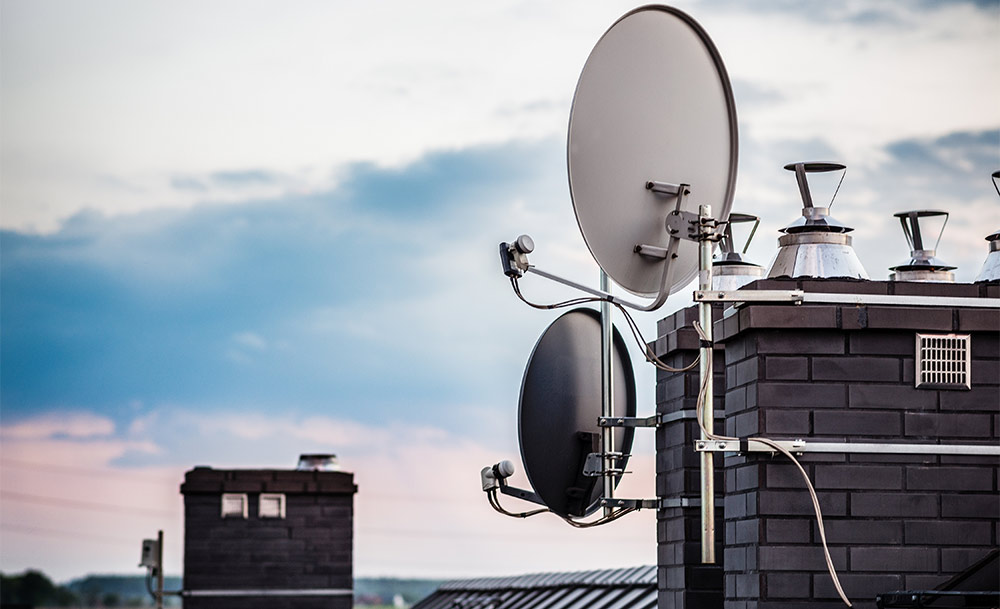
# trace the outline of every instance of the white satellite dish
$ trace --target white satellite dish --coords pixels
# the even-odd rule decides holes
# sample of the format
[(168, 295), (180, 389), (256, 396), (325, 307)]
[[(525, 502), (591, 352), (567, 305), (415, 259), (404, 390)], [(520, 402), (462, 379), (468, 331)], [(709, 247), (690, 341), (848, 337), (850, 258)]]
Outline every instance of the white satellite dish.
[[(688, 284), (698, 271), (698, 242), (680, 239), (675, 256), (665, 256), (670, 240), (665, 222), (680, 198), (681, 210), (697, 214), (699, 205), (711, 205), (716, 218), (725, 221), (731, 208), (737, 172), (738, 144), (736, 111), (730, 82), (720, 55), (706, 32), (687, 14), (668, 6), (647, 6), (629, 12), (611, 26), (594, 47), (580, 76), (571, 110), (567, 150), (570, 191), (578, 224), (590, 251), (603, 270), (618, 284), (633, 294), (647, 296)], [(689, 196), (670, 194), (669, 185), (688, 185)], [(667, 262), (672, 264), (668, 286), (661, 286)], [(644, 254), (637, 251), (637, 246), (646, 246)]]

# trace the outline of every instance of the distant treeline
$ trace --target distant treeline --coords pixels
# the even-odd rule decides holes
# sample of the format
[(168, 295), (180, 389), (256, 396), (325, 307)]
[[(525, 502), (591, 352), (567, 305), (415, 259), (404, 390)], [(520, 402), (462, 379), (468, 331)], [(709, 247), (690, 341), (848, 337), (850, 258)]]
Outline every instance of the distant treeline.
[[(7, 607), (21, 606), (28, 607), (153, 607), (152, 599), (147, 591), (144, 576), (93, 575), (72, 580), (64, 585), (56, 584), (43, 573), (35, 570), (30, 570), (18, 575), (8, 575), (0, 573), (0, 605)], [(165, 577), (165, 590), (176, 590), (181, 588), (181, 577)], [(165, 605), (180, 607), (180, 599), (167, 597)]]
[[(55, 583), (40, 571), (31, 570), (13, 576), (0, 573), (0, 604), (4, 607), (153, 607), (152, 600), (146, 589), (145, 576), (92, 575), (72, 580), (62, 585)], [(398, 594), (408, 606), (432, 593), (441, 582), (436, 580), (383, 578), (356, 578), (354, 584), (355, 607), (391, 605)], [(169, 591), (182, 589), (182, 577), (165, 577), (164, 589)], [(167, 597), (164, 602), (167, 606), (180, 607), (180, 600), (176, 597)]]

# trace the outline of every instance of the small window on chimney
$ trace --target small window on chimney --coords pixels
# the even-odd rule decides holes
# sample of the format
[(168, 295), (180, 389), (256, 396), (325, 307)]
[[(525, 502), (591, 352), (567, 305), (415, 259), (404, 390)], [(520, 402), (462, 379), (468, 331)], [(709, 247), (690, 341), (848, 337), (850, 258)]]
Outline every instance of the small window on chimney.
[(273, 493), (261, 493), (259, 501), (259, 518), (285, 518), (285, 495)]
[(241, 518), (246, 519), (248, 516), (248, 498), (246, 494), (228, 493), (222, 494), (221, 509), (221, 516), (224, 518)]
[(971, 358), (970, 335), (947, 334), (939, 335), (916, 334), (916, 363), (915, 384), (916, 388), (941, 389), (971, 389), (970, 376)]

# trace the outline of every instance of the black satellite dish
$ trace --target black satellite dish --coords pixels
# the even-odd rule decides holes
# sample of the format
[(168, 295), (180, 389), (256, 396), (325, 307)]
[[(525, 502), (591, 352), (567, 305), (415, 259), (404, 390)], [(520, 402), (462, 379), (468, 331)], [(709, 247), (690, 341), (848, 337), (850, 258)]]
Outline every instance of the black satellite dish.
[[(587, 454), (600, 452), (601, 429), (597, 423), (602, 411), (601, 360), (601, 325), (599, 312), (581, 307), (568, 312), (555, 320), (543, 333), (536, 344), (527, 364), (522, 382), (518, 414), (518, 430), (522, 462), (532, 488), (551, 511), (565, 517), (583, 517), (593, 512), (604, 493), (604, 485), (600, 474), (584, 475)], [(636, 395), (633, 371), (625, 343), (618, 331), (614, 330), (613, 341), (614, 401), (619, 410), (614, 416), (635, 417)], [(624, 456), (618, 462), (618, 467), (624, 469), (633, 439), (633, 428), (615, 428), (615, 445)]]

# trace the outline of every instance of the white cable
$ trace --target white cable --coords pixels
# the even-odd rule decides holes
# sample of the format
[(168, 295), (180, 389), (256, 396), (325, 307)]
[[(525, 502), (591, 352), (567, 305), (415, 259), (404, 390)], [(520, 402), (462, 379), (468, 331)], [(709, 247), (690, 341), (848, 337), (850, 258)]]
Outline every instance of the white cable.
[[(789, 451), (774, 441), (767, 438), (753, 437), (746, 440), (762, 443), (781, 453), (793, 462), (798, 469), (805, 482), (813, 504), (821, 539), (827, 567), (839, 596), (849, 608), (853, 605), (847, 597), (842, 588), (828, 548), (821, 508), (818, 497), (806, 471), (796, 457), (792, 455)], [(698, 424), (706, 438), (714, 441), (740, 442), (740, 438), (722, 436), (709, 432), (704, 425), (703, 416), (704, 399), (708, 384), (712, 379), (707, 375), (701, 384), (696, 405), (696, 416)], [(695, 329), (703, 341), (708, 341), (707, 336), (698, 321), (693, 322)]]

